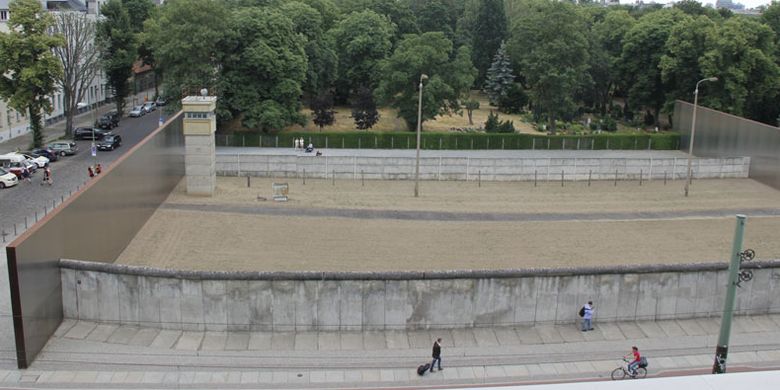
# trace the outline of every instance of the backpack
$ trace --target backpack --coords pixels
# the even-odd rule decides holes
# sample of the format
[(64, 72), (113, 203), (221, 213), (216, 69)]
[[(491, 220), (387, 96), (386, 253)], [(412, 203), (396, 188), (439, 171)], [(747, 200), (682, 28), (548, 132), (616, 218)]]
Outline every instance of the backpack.
[(640, 360), (638, 366), (641, 368), (645, 368), (649, 365), (648, 364), (646, 357), (642, 356), (641, 355)]
[(579, 316), (581, 317), (584, 317), (585, 313), (585, 306), (581, 307), (581, 308), (579, 312)]

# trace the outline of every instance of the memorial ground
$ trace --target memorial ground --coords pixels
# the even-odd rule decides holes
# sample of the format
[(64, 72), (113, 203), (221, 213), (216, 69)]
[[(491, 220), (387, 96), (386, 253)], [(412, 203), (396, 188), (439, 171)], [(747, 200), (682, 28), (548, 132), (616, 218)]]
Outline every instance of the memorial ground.
[[(420, 198), (412, 197), (412, 181), (311, 180), (251, 178), (250, 188), (246, 178), (220, 177), (215, 198), (187, 197), (181, 184), (157, 211), (122, 254), (116, 263), (189, 270), (252, 271), (368, 271), (529, 268), (727, 261), (733, 235), (735, 213), (745, 213), (749, 217), (743, 246), (755, 249), (760, 259), (780, 259), (780, 243), (775, 238), (780, 225), (780, 192), (750, 179), (700, 180), (693, 183), (691, 198), (682, 197), (682, 181), (664, 182), (613, 181), (592, 182), (539, 182), (494, 182), (422, 181)], [(289, 182), (289, 203), (271, 202), (271, 182)]]

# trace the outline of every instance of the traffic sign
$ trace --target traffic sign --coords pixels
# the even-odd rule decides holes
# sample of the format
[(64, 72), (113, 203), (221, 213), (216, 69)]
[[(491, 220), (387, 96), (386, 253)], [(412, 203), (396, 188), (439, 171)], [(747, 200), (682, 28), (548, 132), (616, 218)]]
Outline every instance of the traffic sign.
[(97, 149), (96, 145), (91, 145), (91, 155), (94, 157), (96, 157), (97, 153)]

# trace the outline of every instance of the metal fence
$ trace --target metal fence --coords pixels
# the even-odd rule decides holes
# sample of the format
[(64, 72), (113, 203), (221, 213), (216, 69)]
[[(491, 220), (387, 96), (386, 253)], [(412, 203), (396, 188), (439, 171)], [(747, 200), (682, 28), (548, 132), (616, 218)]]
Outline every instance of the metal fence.
[[(697, 106), (697, 118), (693, 152), (698, 156), (726, 157), (735, 156), (750, 156), (750, 164), (749, 177), (780, 190), (780, 128), (736, 116), (704, 107)], [(690, 137), (693, 104), (677, 100), (675, 106), (674, 119), (674, 129), (681, 133), (681, 147), (687, 150)]]

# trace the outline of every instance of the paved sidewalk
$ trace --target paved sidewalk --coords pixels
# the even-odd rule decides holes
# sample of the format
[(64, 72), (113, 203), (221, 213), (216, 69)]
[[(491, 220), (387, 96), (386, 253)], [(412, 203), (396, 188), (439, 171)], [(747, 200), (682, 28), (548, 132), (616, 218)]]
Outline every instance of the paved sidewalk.
[[(324, 332), (254, 332), (182, 331), (65, 320), (29, 370), (0, 370), (0, 385), (22, 384), (26, 387), (131, 388), (169, 388), (179, 386), (190, 388), (350, 388), (422, 386), (465, 384), (528, 383), (555, 380), (605, 380), (633, 344), (648, 357), (650, 376), (671, 375), (675, 373), (705, 373), (711, 370), (719, 319), (692, 319), (649, 322), (598, 323), (594, 332), (581, 332), (573, 325), (543, 325), (531, 327), (411, 331)], [(780, 315), (740, 317), (735, 319), (728, 362), (731, 370), (780, 367)], [(436, 337), (443, 337), (443, 370), (420, 377), (415, 372), (416, 366), (429, 360), (431, 344)]]
[[(95, 118), (115, 108), (113, 101), (102, 105), (97, 108), (97, 112), (93, 113), (90, 109), (74, 116), (74, 128), (79, 127), (90, 127), (94, 124)], [(28, 133), (23, 135), (0, 142), (0, 154), (11, 152), (17, 150), (29, 150), (32, 143), (32, 133)], [(44, 127), (43, 134), (44, 144), (48, 143), (61, 138), (65, 136), (65, 130), (66, 122), (64, 118), (60, 121), (53, 123)], [(148, 95), (146, 90), (133, 96), (126, 98), (128, 110), (133, 101), (138, 101), (143, 102), (144, 97)]]

